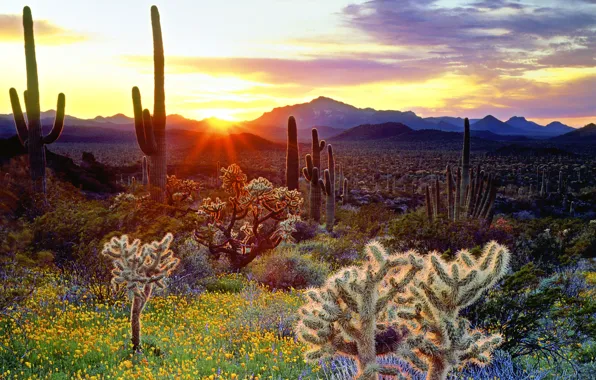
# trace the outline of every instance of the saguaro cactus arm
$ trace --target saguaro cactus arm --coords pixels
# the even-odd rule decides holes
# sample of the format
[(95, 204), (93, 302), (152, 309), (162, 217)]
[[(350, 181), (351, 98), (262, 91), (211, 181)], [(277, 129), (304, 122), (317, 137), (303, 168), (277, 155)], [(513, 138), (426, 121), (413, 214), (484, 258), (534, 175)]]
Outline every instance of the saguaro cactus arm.
[(143, 110), (142, 106), (140, 90), (135, 86), (132, 90), (132, 94), (135, 129), (138, 144), (144, 154), (149, 156), (155, 154), (157, 150), (151, 117), (148, 109)]
[(60, 136), (63, 130), (65, 115), (65, 96), (62, 92), (58, 96), (56, 114), (53, 126), (49, 134), (43, 137), (43, 144), (51, 144), (57, 140)]
[(28, 139), (28, 128), (23, 114), (18, 95), (16, 89), (12, 88), (9, 91), (10, 98), (13, 114), (14, 119), (18, 137), (22, 145), (25, 147)]

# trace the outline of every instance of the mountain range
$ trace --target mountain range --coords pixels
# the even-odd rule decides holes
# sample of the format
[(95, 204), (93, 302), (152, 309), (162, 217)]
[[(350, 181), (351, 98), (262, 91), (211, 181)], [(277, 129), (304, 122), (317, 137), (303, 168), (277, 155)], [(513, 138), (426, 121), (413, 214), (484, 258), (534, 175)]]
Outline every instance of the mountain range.
[[(446, 132), (463, 132), (464, 119), (459, 117), (436, 117), (422, 118), (411, 111), (377, 110), (370, 108), (360, 108), (325, 97), (319, 97), (309, 102), (275, 108), (252, 121), (232, 122), (211, 118), (198, 121), (174, 114), (167, 116), (168, 130), (180, 129), (197, 132), (229, 135), (250, 133), (274, 141), (285, 141), (287, 120), (289, 116), (295, 116), (300, 131), (307, 131), (314, 127), (318, 129), (321, 138), (333, 138), (342, 139), (343, 132), (354, 127), (359, 127), (357, 133), (376, 135), (376, 130), (387, 128), (387, 124), (397, 123), (412, 130), (436, 130)], [(563, 135), (576, 130), (557, 121), (544, 126), (517, 116), (504, 122), (490, 115), (480, 119), (470, 119), (471, 129), (479, 137), (504, 140), (530, 138), (545, 139)], [(108, 117), (98, 116), (92, 119), (82, 119), (67, 115), (65, 121), (65, 139), (74, 140), (79, 137), (89, 141), (107, 134), (113, 139), (130, 135), (134, 136), (133, 119), (123, 114), (118, 114)], [(0, 115), (0, 138), (14, 135), (14, 124), (11, 115)], [(51, 110), (42, 113), (42, 124), (49, 129), (54, 119), (55, 111)], [(310, 140), (310, 132), (299, 132), (299, 141), (306, 142)], [(364, 132), (365, 128), (375, 128), (375, 131)]]

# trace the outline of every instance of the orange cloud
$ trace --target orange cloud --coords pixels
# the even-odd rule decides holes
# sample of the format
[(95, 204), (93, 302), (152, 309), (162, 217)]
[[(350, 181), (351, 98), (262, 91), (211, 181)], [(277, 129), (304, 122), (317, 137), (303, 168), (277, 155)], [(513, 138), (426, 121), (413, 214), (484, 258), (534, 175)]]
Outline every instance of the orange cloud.
[[(34, 20), (35, 39), (37, 44), (54, 45), (68, 44), (87, 40), (89, 36), (72, 31), (63, 28), (53, 24), (46, 20)], [(23, 34), (22, 19), (21, 15), (4, 14), (0, 14), (0, 42), (23, 42)]]

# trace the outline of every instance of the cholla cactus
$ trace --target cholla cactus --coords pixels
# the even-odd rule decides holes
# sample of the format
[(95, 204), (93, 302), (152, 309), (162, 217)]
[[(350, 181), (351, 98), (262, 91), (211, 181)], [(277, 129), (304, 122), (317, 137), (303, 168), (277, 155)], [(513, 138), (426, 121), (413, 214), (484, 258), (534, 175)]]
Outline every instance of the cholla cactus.
[(395, 352), (404, 339), (404, 332), (388, 311), (390, 301), (404, 293), (408, 285), (422, 268), (422, 260), (411, 253), (393, 255), (389, 255), (379, 243), (373, 242), (366, 247), (368, 263), (347, 268), (327, 280), (323, 287), (311, 289), (306, 292), (309, 302), (300, 309), (297, 330), (298, 337), (310, 346), (305, 359), (313, 362), (338, 354), (353, 357), (358, 365), (358, 379), (365, 380), (377, 379), (379, 373), (398, 375), (395, 369), (382, 367), (376, 363), (377, 356)]
[[(278, 246), (283, 240), (291, 240), (291, 235), (295, 230), (295, 225), (299, 218), (296, 214), (300, 211), (303, 200), (298, 190), (289, 190), (285, 187), (277, 188), (267, 179), (260, 177), (247, 183), (247, 177), (235, 163), (226, 168), (222, 168), (222, 188), (231, 195), (228, 202), (222, 202), (218, 197), (215, 202), (208, 198), (203, 200), (203, 204), (199, 212), (207, 216), (209, 223), (207, 227), (194, 232), (199, 243), (207, 247), (214, 258), (219, 258), (223, 255), (227, 258), (233, 269), (240, 269), (246, 266), (261, 254)], [(238, 229), (236, 225), (242, 222), (242, 226)]]
[(485, 291), (493, 286), (507, 271), (510, 255), (506, 247), (499, 245), (495, 241), (486, 245), (481, 255), (477, 259), (466, 250), (458, 251), (456, 260), (449, 262), (442, 258), (438, 253), (434, 252), (425, 257), (425, 270), (413, 283), (409, 290), (414, 299), (409, 308), (397, 304), (397, 316), (409, 321), (408, 326), (411, 333), (399, 355), (421, 371), (427, 371), (427, 380), (445, 380), (451, 368), (471, 362), (482, 365), (489, 364), (491, 357), (491, 353), (501, 342), (501, 335), (486, 335), (482, 331), (470, 329), (470, 322), (459, 316), (461, 310), (475, 302)]
[(166, 198), (167, 204), (172, 205), (182, 205), (190, 203), (194, 200), (193, 194), (197, 195), (196, 194), (199, 190), (200, 184), (192, 180), (187, 179), (185, 180), (177, 178), (175, 175), (167, 176), (166, 189)]
[(164, 280), (178, 265), (179, 261), (169, 248), (174, 236), (168, 232), (161, 241), (155, 241), (141, 246), (140, 240), (136, 239), (130, 245), (128, 235), (123, 235), (119, 238), (115, 237), (105, 244), (102, 253), (111, 259), (114, 265), (111, 283), (115, 290), (126, 289), (132, 302), (131, 311), (131, 329), (133, 350), (137, 352), (140, 348), (140, 315), (151, 295), (154, 287), (164, 288)]
[(310, 346), (305, 359), (315, 361), (338, 354), (355, 358), (359, 369), (358, 379), (365, 380), (377, 379), (379, 374), (394, 375), (400, 378), (406, 378), (398, 369), (382, 367), (376, 360), (378, 355), (392, 354), (411, 363), (413, 367), (427, 374), (428, 380), (444, 380), (451, 368), (471, 362), (483, 365), (490, 362), (491, 353), (501, 342), (500, 335), (487, 335), (481, 331), (470, 329), (470, 322), (459, 316), (461, 310), (473, 303), (505, 274), (508, 267), (510, 253), (506, 248), (494, 242), (488, 243), (480, 256), (475, 257), (465, 250), (459, 251), (455, 260), (447, 261), (435, 252), (423, 256), (414, 251), (389, 256), (380, 244), (373, 242), (366, 249), (368, 262), (362, 266), (349, 267), (329, 279), (324, 287), (307, 290), (308, 303), (299, 310), (299, 321), (296, 328), (299, 338)]

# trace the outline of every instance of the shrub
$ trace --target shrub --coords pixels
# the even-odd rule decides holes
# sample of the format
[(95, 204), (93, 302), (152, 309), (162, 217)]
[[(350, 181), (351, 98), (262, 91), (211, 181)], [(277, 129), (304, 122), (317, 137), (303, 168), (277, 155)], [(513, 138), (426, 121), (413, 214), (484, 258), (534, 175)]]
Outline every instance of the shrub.
[(174, 247), (180, 260), (177, 271), (168, 279), (167, 286), (168, 291), (178, 294), (194, 294), (203, 290), (206, 284), (214, 280), (216, 273), (210, 260), (208, 252), (206, 248), (198, 244), (193, 237), (188, 236)]
[(269, 254), (261, 257), (257, 260), (248, 268), (254, 276), (256, 280), (274, 289), (282, 289), (286, 290), (292, 288), (299, 289), (314, 286), (320, 286), (325, 280), (329, 272), (329, 268), (327, 264), (319, 260), (314, 260), (309, 254), (301, 254), (295, 247), (289, 246), (280, 246)]

